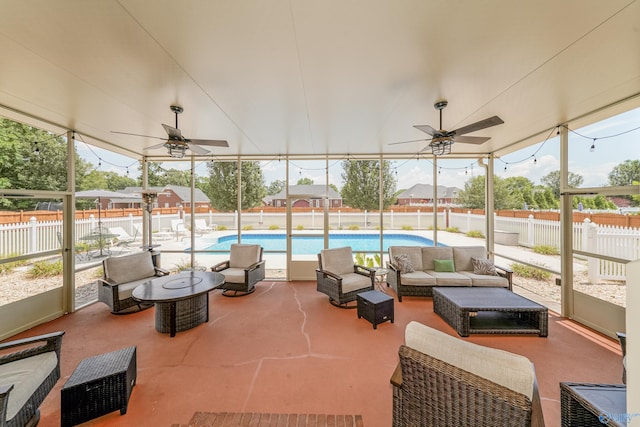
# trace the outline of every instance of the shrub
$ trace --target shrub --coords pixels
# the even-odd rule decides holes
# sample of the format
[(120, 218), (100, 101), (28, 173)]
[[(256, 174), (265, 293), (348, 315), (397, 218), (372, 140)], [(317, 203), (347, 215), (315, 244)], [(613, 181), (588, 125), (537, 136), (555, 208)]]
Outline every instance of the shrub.
[(254, 229), (252, 225), (246, 225), (242, 227), (242, 230), (247, 231), (253, 230)]
[(460, 233), (460, 231), (458, 227), (447, 227), (446, 229), (445, 227), (445, 231), (453, 233)]
[(483, 238), (485, 237), (482, 232), (481, 232), (477, 230), (470, 230), (472, 231), (468, 231), (466, 234), (467, 237), (478, 238)]
[(304, 228), (305, 227), (301, 224), (300, 224), (296, 226), (296, 230), (303, 230)]
[(274, 224), (271, 225), (267, 228), (270, 230), (278, 230), (279, 228), (279, 226)]
[(348, 226), (348, 230), (358, 230), (361, 228), (358, 225), (354, 224)]
[(376, 254), (372, 257), (368, 257), (363, 253), (355, 253), (355, 263), (366, 267), (373, 268), (377, 266), (379, 267), (381, 264), (380, 254)]
[(184, 259), (184, 258), (179, 261), (179, 262), (175, 264), (175, 268), (174, 271), (179, 272), (186, 270), (189, 270), (194, 269), (199, 266), (197, 262), (197, 260), (193, 266), (192, 267), (190, 260), (188, 259)]
[(402, 228), (402, 230), (413, 230), (413, 227), (408, 225), (404, 225), (400, 228)]
[[(26, 261), (12, 261), (14, 262), (3, 263), (5, 264), (0, 264), (0, 275), (5, 274), (11, 273), (14, 269), (27, 263)], [(11, 258), (16, 256), (19, 254), (10, 254), (2, 258), (3, 259)]]
[(509, 265), (513, 271), (516, 275), (524, 278), (528, 278), (538, 280), (546, 280), (551, 279), (552, 273), (535, 267), (516, 263)]
[(550, 245), (536, 245), (532, 248), (535, 253), (547, 255), (557, 255), (559, 254), (559, 250), (555, 247)]
[(228, 227), (224, 225), (219, 225), (217, 228), (218, 231), (224, 231), (228, 229)]
[(53, 262), (47, 261), (38, 261), (34, 263), (27, 273), (28, 277), (33, 278), (52, 277), (60, 275), (63, 273), (63, 265), (62, 260), (58, 260)]

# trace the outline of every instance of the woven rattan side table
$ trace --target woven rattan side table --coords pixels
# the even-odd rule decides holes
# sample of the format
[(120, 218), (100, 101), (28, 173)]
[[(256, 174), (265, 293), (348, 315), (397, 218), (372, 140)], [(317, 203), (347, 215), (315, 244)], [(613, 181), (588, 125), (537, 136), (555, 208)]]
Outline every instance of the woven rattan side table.
[(357, 310), (358, 318), (364, 317), (367, 320), (372, 323), (374, 329), (377, 329), (377, 325), (386, 321), (394, 322), (394, 300), (391, 296), (377, 290), (372, 290), (357, 294)]
[(630, 415), (626, 413), (626, 385), (621, 385), (560, 382), (561, 398), (561, 427), (588, 427), (615, 426), (627, 426), (627, 420)]
[(121, 416), (126, 414), (129, 399), (137, 377), (136, 354), (136, 347), (134, 346), (116, 351), (99, 355), (82, 360), (65, 384), (61, 390), (61, 427), (73, 426), (120, 409)]

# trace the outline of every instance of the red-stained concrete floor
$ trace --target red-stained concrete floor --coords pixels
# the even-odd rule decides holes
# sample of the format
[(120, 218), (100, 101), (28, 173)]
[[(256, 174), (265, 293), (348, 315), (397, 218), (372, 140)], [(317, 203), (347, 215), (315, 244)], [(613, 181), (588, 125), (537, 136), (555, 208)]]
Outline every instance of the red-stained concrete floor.
[[(389, 379), (398, 361), (397, 351), (404, 338), (404, 329), (408, 322), (415, 320), (455, 336), (455, 331), (433, 312), (431, 298), (404, 297), (402, 303), (395, 302), (395, 323), (382, 323), (375, 331), (366, 320), (357, 318), (356, 310), (343, 310), (330, 305), (326, 296), (315, 291), (315, 282), (261, 282), (253, 295), (237, 298), (225, 298), (217, 290), (210, 294), (210, 321), (171, 338), (154, 330), (154, 309), (123, 316), (111, 315), (106, 305), (98, 303), (20, 334), (21, 337), (59, 330), (65, 330), (62, 353), (62, 377), (41, 407), (41, 427), (60, 426), (60, 389), (83, 358), (133, 345), (137, 346), (138, 379), (130, 400), (127, 414), (123, 416), (117, 411), (86, 423), (87, 426), (169, 426), (174, 423), (187, 423), (195, 412), (321, 413), (362, 415), (365, 427), (389, 427), (392, 421), (392, 391)], [(476, 335), (465, 339), (472, 342), (524, 355), (534, 363), (540, 390), (546, 426), (560, 426), (559, 381), (621, 383), (621, 353), (617, 342), (550, 312), (548, 339), (532, 336)]]

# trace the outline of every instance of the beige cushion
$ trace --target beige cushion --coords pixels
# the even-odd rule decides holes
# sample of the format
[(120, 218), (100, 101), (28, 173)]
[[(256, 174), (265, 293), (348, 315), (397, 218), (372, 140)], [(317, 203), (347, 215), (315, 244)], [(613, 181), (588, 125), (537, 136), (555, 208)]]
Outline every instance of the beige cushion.
[(453, 255), (456, 271), (475, 271), (472, 263), (471, 258), (487, 258), (486, 248), (482, 246), (457, 246), (453, 248)]
[(229, 266), (232, 268), (246, 268), (260, 261), (260, 245), (244, 244), (232, 244), (230, 248), (230, 253)]
[(457, 272), (436, 272), (432, 270), (425, 272), (434, 277), (435, 277), (437, 286), (471, 286), (472, 284), (471, 278), (467, 277), (467, 276)]
[(407, 254), (414, 271), (419, 271), (423, 270), (422, 254), (420, 246), (390, 246), (389, 249), (390, 259), (394, 260), (396, 256), (403, 254)]
[(126, 299), (132, 297), (132, 293), (135, 288), (140, 285), (154, 278), (155, 277), (149, 277), (120, 284), (119, 284), (117, 288), (118, 292), (118, 299), (121, 300)]
[(342, 290), (344, 294), (355, 291), (372, 286), (371, 278), (361, 274), (353, 273), (342, 274)]
[(420, 286), (436, 286), (436, 278), (422, 271), (413, 271), (415, 272), (401, 274), (401, 285)]
[(57, 365), (57, 357), (55, 352), (48, 352), (7, 363), (0, 366), (0, 385), (15, 385), (9, 396), (6, 419), (11, 420), (24, 405), (47, 376), (54, 370)]
[(226, 283), (245, 283), (245, 268), (227, 268), (219, 272), (224, 275)]
[(508, 288), (509, 283), (507, 279), (501, 276), (485, 275), (476, 274), (471, 272), (461, 272), (459, 273), (471, 279), (472, 286), (483, 287), (481, 286), (490, 287), (503, 287)]
[(409, 347), (440, 360), (526, 396), (532, 400), (535, 378), (535, 373), (531, 362), (526, 357), (500, 350), (482, 346), (456, 338), (412, 320), (407, 326), (405, 332), (405, 344)]
[(119, 284), (131, 282), (150, 277), (155, 276), (155, 269), (153, 265), (151, 254), (149, 251), (145, 251), (129, 255), (118, 257), (111, 257), (104, 260), (103, 264), (105, 277), (111, 281)]
[(440, 260), (453, 259), (453, 251), (451, 247), (421, 247), (422, 269), (423, 271), (434, 270), (434, 260)]
[(321, 251), (322, 269), (340, 276), (350, 273), (354, 273), (354, 262), (351, 247), (343, 247), (341, 248), (326, 249)]

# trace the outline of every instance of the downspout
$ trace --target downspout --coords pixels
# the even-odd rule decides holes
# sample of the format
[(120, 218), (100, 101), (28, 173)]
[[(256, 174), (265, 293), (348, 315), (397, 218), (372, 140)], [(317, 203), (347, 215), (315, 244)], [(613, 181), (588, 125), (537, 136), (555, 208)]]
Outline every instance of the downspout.
[(438, 184), (437, 179), (438, 175), (437, 170), (437, 156), (434, 155), (432, 165), (433, 163), (433, 171), (432, 171), (434, 187), (433, 190), (433, 243), (434, 247), (438, 245), (438, 211), (437, 213), (438, 205), (437, 201), (438, 199)]
[(494, 197), (494, 154), (490, 153), (488, 156), (488, 160), (487, 164), (484, 163), (482, 158), (478, 159), (478, 163), (485, 171), (485, 224), (486, 248), (490, 258), (494, 259)]

